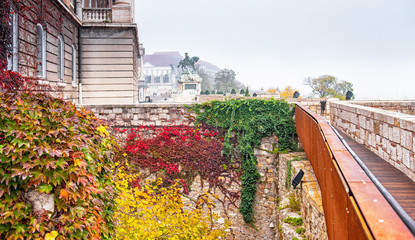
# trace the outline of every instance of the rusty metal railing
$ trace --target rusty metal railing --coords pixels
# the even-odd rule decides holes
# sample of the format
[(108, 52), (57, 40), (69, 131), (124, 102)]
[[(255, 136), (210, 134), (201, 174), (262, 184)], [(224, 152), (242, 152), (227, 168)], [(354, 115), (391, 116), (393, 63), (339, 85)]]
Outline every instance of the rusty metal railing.
[(311, 163), (317, 179), (320, 186), (327, 229), (329, 239), (413, 239), (415, 238), (386, 200), (363, 170), (358, 164), (334, 132), (326, 120), (297, 103), (295, 111), (296, 126), (298, 135), (308, 158)]

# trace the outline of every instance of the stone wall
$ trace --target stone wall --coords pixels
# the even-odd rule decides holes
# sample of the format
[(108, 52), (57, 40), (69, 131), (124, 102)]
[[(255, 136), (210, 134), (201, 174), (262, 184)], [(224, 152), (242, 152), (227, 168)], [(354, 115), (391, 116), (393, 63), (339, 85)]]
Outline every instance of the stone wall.
[[(276, 156), (271, 153), (273, 146), (276, 142), (275, 138), (272, 137), (268, 138), (264, 138), (259, 149), (255, 149), (255, 153), (258, 161), (258, 171), (261, 176), (261, 178), (257, 186), (257, 196), (254, 204), (255, 224), (256, 229), (250, 225), (245, 223), (242, 216), (239, 212), (240, 199), (236, 202), (236, 206), (230, 205), (226, 202), (224, 207), (218, 200), (214, 201), (216, 206), (214, 210), (215, 213), (220, 216), (217, 222), (219, 224), (224, 224), (225, 219), (230, 220), (230, 226), (228, 230), (228, 235), (226, 239), (230, 240), (249, 239), (265, 239), (270, 240), (275, 239), (277, 222), (277, 206), (276, 202), (277, 194), (277, 185)], [(191, 187), (192, 190), (189, 195), (191, 198), (196, 199), (198, 195), (203, 194), (204, 190), (209, 188), (205, 182), (203, 189), (200, 179), (197, 177)], [(236, 191), (240, 191), (240, 183), (231, 186), (229, 190)], [(221, 199), (223, 196), (218, 190), (216, 193)]]
[[(363, 145), (394, 166), (415, 181), (415, 162), (414, 158), (415, 144), (415, 116), (392, 111), (364, 106), (368, 102), (362, 102), (355, 101), (351, 102), (335, 102), (331, 103), (331, 121), (334, 126), (342, 131), (359, 143)], [(387, 109), (393, 109), (392, 104), (385, 104)], [(401, 109), (401, 105), (397, 105), (395, 109)], [(383, 105), (379, 101), (377, 106)]]
[[(279, 155), (278, 164), (278, 201), (278, 226), (279, 230), (277, 239), (284, 240), (292, 239), (295, 237), (299, 239), (317, 239), (321, 240), (328, 239), (323, 209), (320, 189), (315, 176), (311, 165), (304, 152), (297, 153), (281, 154)], [(291, 185), (291, 181), (301, 168), (304, 172), (304, 176), (301, 184), (294, 189)], [(294, 226), (283, 221), (289, 217), (302, 218), (303, 222), (302, 226)], [(290, 208), (290, 199), (298, 202), (300, 210)], [(297, 233), (302, 227), (306, 231), (303, 233)], [(291, 173), (289, 177), (289, 172)]]
[(150, 104), (113, 105), (79, 105), (80, 107), (84, 107), (92, 110), (97, 117), (103, 120), (109, 121), (111, 126), (121, 128), (125, 128), (136, 127), (142, 125), (167, 126), (168, 125), (187, 125), (191, 123), (187, 109), (183, 104)]
[[(230, 206), (226, 212), (221, 203), (217, 201), (215, 211), (220, 217), (216, 224), (223, 224), (226, 218), (230, 220), (228, 239), (290, 239), (296, 235), (300, 240), (302, 235), (295, 232), (297, 227), (292, 227), (282, 221), (288, 216), (302, 216), (304, 220), (303, 228), (307, 230), (303, 235), (312, 239), (326, 239), (323, 211), (321, 205), (321, 199), (317, 183), (308, 176), (313, 173), (311, 167), (306, 161), (302, 168), (306, 173), (302, 191), (295, 191), (285, 186), (287, 175), (287, 159), (294, 158), (298, 153), (291, 155), (275, 155), (271, 153), (276, 142), (276, 138), (271, 137), (263, 139), (260, 147), (254, 150), (258, 161), (257, 167), (261, 177), (258, 186), (258, 190), (254, 210), (256, 219), (255, 224), (256, 230), (244, 222), (238, 208), (240, 202), (236, 202), (236, 206)], [(83, 107), (90, 108), (98, 118), (109, 121), (113, 127), (124, 128), (136, 127), (140, 125), (148, 125), (161, 126), (190, 124), (190, 115), (183, 104), (135, 104), (133, 105), (84, 105)], [(294, 193), (297, 199), (301, 199), (301, 210), (299, 214), (284, 207), (291, 193)], [(203, 191), (201, 180), (196, 178), (191, 187), (190, 197), (194, 198)], [(293, 176), (299, 169), (292, 162)], [(240, 190), (240, 185), (232, 186), (235, 190)], [(304, 160), (304, 152), (299, 157)], [(204, 188), (208, 187), (205, 183)]]
[[(184, 104), (180, 103), (144, 103), (140, 104), (127, 104), (119, 105), (115, 104), (111, 105), (79, 105), (77, 106), (91, 109), (95, 114), (99, 118), (110, 122), (112, 126), (119, 127), (135, 127), (141, 125), (153, 125), (157, 126), (176, 125), (190, 124), (189, 113)], [(336, 99), (289, 99), (289, 103), (299, 103), (307, 107), (311, 110), (329, 119), (330, 109), (329, 102), (336, 101)], [(327, 101), (326, 109), (322, 115), (321, 111), (320, 101)], [(211, 95), (203, 95), (207, 97)]]

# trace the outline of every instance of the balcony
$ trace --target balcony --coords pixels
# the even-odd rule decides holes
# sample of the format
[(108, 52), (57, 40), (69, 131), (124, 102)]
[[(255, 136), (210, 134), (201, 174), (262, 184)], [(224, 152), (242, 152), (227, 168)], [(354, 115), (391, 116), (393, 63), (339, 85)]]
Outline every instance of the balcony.
[(82, 18), (84, 22), (99, 23), (108, 23), (112, 22), (112, 0), (84, 0), (83, 5)]
[(82, 17), (84, 22), (97, 23), (111, 23), (112, 21), (112, 9), (110, 8), (83, 8), (83, 15)]

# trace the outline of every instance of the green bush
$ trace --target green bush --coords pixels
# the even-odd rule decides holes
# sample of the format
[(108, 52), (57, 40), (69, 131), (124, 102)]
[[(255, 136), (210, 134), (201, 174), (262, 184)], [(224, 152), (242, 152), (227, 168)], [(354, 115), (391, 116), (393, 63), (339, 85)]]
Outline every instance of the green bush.
[(303, 223), (303, 219), (300, 217), (301, 218), (289, 217), (285, 219), (283, 219), (284, 222), (289, 224), (293, 226), (301, 226)]
[(205, 93), (205, 95), (209, 95), (210, 94), (209, 90), (206, 90)]
[(236, 94), (236, 90), (234, 88), (231, 90), (231, 94)]
[[(113, 231), (113, 219), (112, 184), (110, 178), (112, 153), (118, 150), (118, 146), (114, 139), (110, 137), (102, 121), (98, 120), (91, 111), (83, 109), (77, 109), (73, 104), (50, 96), (46, 94), (22, 92), (7, 92), (0, 95), (0, 216), (0, 239), (42, 239), (51, 234), (57, 235), (56, 239), (110, 239)], [(35, 212), (25, 197), (27, 192), (33, 190), (54, 196), (55, 212)]]
[(245, 94), (245, 90), (243, 89), (241, 89), (240, 92), (240, 94)]

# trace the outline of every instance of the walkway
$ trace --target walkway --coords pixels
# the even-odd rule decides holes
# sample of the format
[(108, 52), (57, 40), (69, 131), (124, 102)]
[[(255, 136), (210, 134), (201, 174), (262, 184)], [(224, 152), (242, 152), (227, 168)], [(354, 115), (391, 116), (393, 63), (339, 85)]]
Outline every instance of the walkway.
[(337, 130), (347, 143), (358, 156), (365, 164), (381, 183), (389, 192), (396, 200), (411, 218), (415, 221), (415, 183), (408, 177), (403, 173), (387, 162), (365, 147), (352, 139), (339, 130)]

